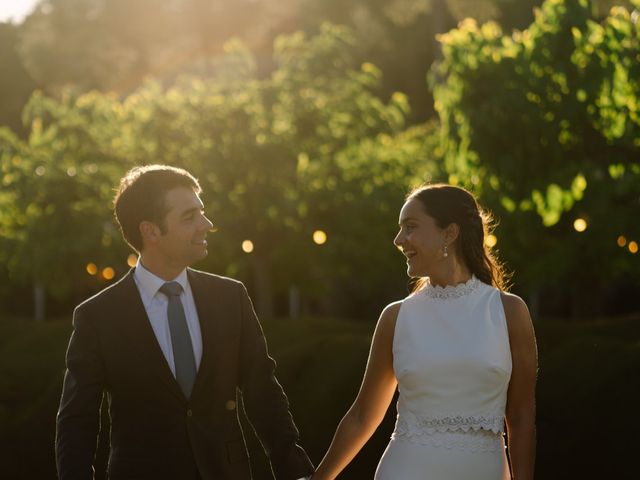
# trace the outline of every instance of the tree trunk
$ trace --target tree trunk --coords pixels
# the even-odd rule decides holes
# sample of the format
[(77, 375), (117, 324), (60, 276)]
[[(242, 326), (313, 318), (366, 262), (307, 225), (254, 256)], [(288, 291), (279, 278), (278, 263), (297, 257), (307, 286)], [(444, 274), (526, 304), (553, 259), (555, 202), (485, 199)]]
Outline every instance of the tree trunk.
[(301, 309), (300, 289), (294, 285), (289, 286), (289, 317), (293, 319), (299, 318)]
[(602, 315), (604, 302), (603, 290), (601, 284), (596, 275), (586, 275), (581, 279), (575, 280), (571, 292), (571, 317), (575, 319), (596, 318)]
[(269, 319), (273, 317), (273, 289), (267, 260), (262, 255), (254, 253), (252, 256), (252, 261), (256, 293), (255, 305), (256, 311), (260, 319)]
[(36, 281), (34, 285), (34, 317), (36, 322), (44, 322), (45, 318), (45, 289), (42, 283)]

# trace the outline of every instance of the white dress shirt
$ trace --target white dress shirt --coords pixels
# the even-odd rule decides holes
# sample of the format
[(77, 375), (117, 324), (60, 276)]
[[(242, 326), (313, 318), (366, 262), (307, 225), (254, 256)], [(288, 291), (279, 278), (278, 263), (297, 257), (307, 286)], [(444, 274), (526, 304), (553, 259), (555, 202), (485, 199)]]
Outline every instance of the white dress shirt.
[[(147, 270), (138, 259), (134, 273), (134, 279), (138, 289), (150, 323), (158, 343), (173, 374), (175, 377), (175, 364), (167, 313), (168, 297), (158, 290), (166, 281)], [(201, 361), (203, 348), (201, 331), (196, 306), (185, 269), (173, 280), (181, 285), (183, 290), (179, 296), (182, 303), (193, 348), (196, 366), (198, 369)]]

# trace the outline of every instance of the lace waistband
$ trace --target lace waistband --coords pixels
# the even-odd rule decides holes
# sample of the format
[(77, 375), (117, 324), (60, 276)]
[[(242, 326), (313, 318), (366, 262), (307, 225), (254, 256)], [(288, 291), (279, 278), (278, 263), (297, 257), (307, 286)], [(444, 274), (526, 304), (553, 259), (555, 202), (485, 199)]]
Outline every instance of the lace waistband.
[(500, 415), (430, 417), (416, 415), (407, 412), (398, 416), (392, 439), (399, 440), (404, 440), (425, 445), (440, 446), (475, 451), (494, 451), (504, 447), (502, 435), (504, 424), (504, 418)]

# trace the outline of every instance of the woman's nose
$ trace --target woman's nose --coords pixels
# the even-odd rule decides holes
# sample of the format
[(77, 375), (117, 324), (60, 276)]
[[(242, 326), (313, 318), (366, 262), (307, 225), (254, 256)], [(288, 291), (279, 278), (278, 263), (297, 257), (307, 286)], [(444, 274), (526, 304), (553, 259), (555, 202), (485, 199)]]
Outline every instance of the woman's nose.
[(404, 240), (404, 236), (402, 233), (402, 231), (399, 231), (397, 235), (395, 237), (393, 241), (394, 245), (397, 247), (399, 247)]

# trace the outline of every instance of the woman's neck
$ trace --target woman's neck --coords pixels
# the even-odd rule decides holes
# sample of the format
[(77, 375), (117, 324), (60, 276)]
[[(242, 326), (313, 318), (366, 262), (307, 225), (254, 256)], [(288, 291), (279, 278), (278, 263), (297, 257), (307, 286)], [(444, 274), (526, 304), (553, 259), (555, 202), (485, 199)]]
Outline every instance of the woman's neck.
[(429, 281), (431, 285), (444, 287), (447, 286), (454, 286), (468, 281), (472, 277), (472, 273), (464, 263), (457, 261), (454, 257), (451, 260), (443, 264), (442, 268), (429, 274)]

